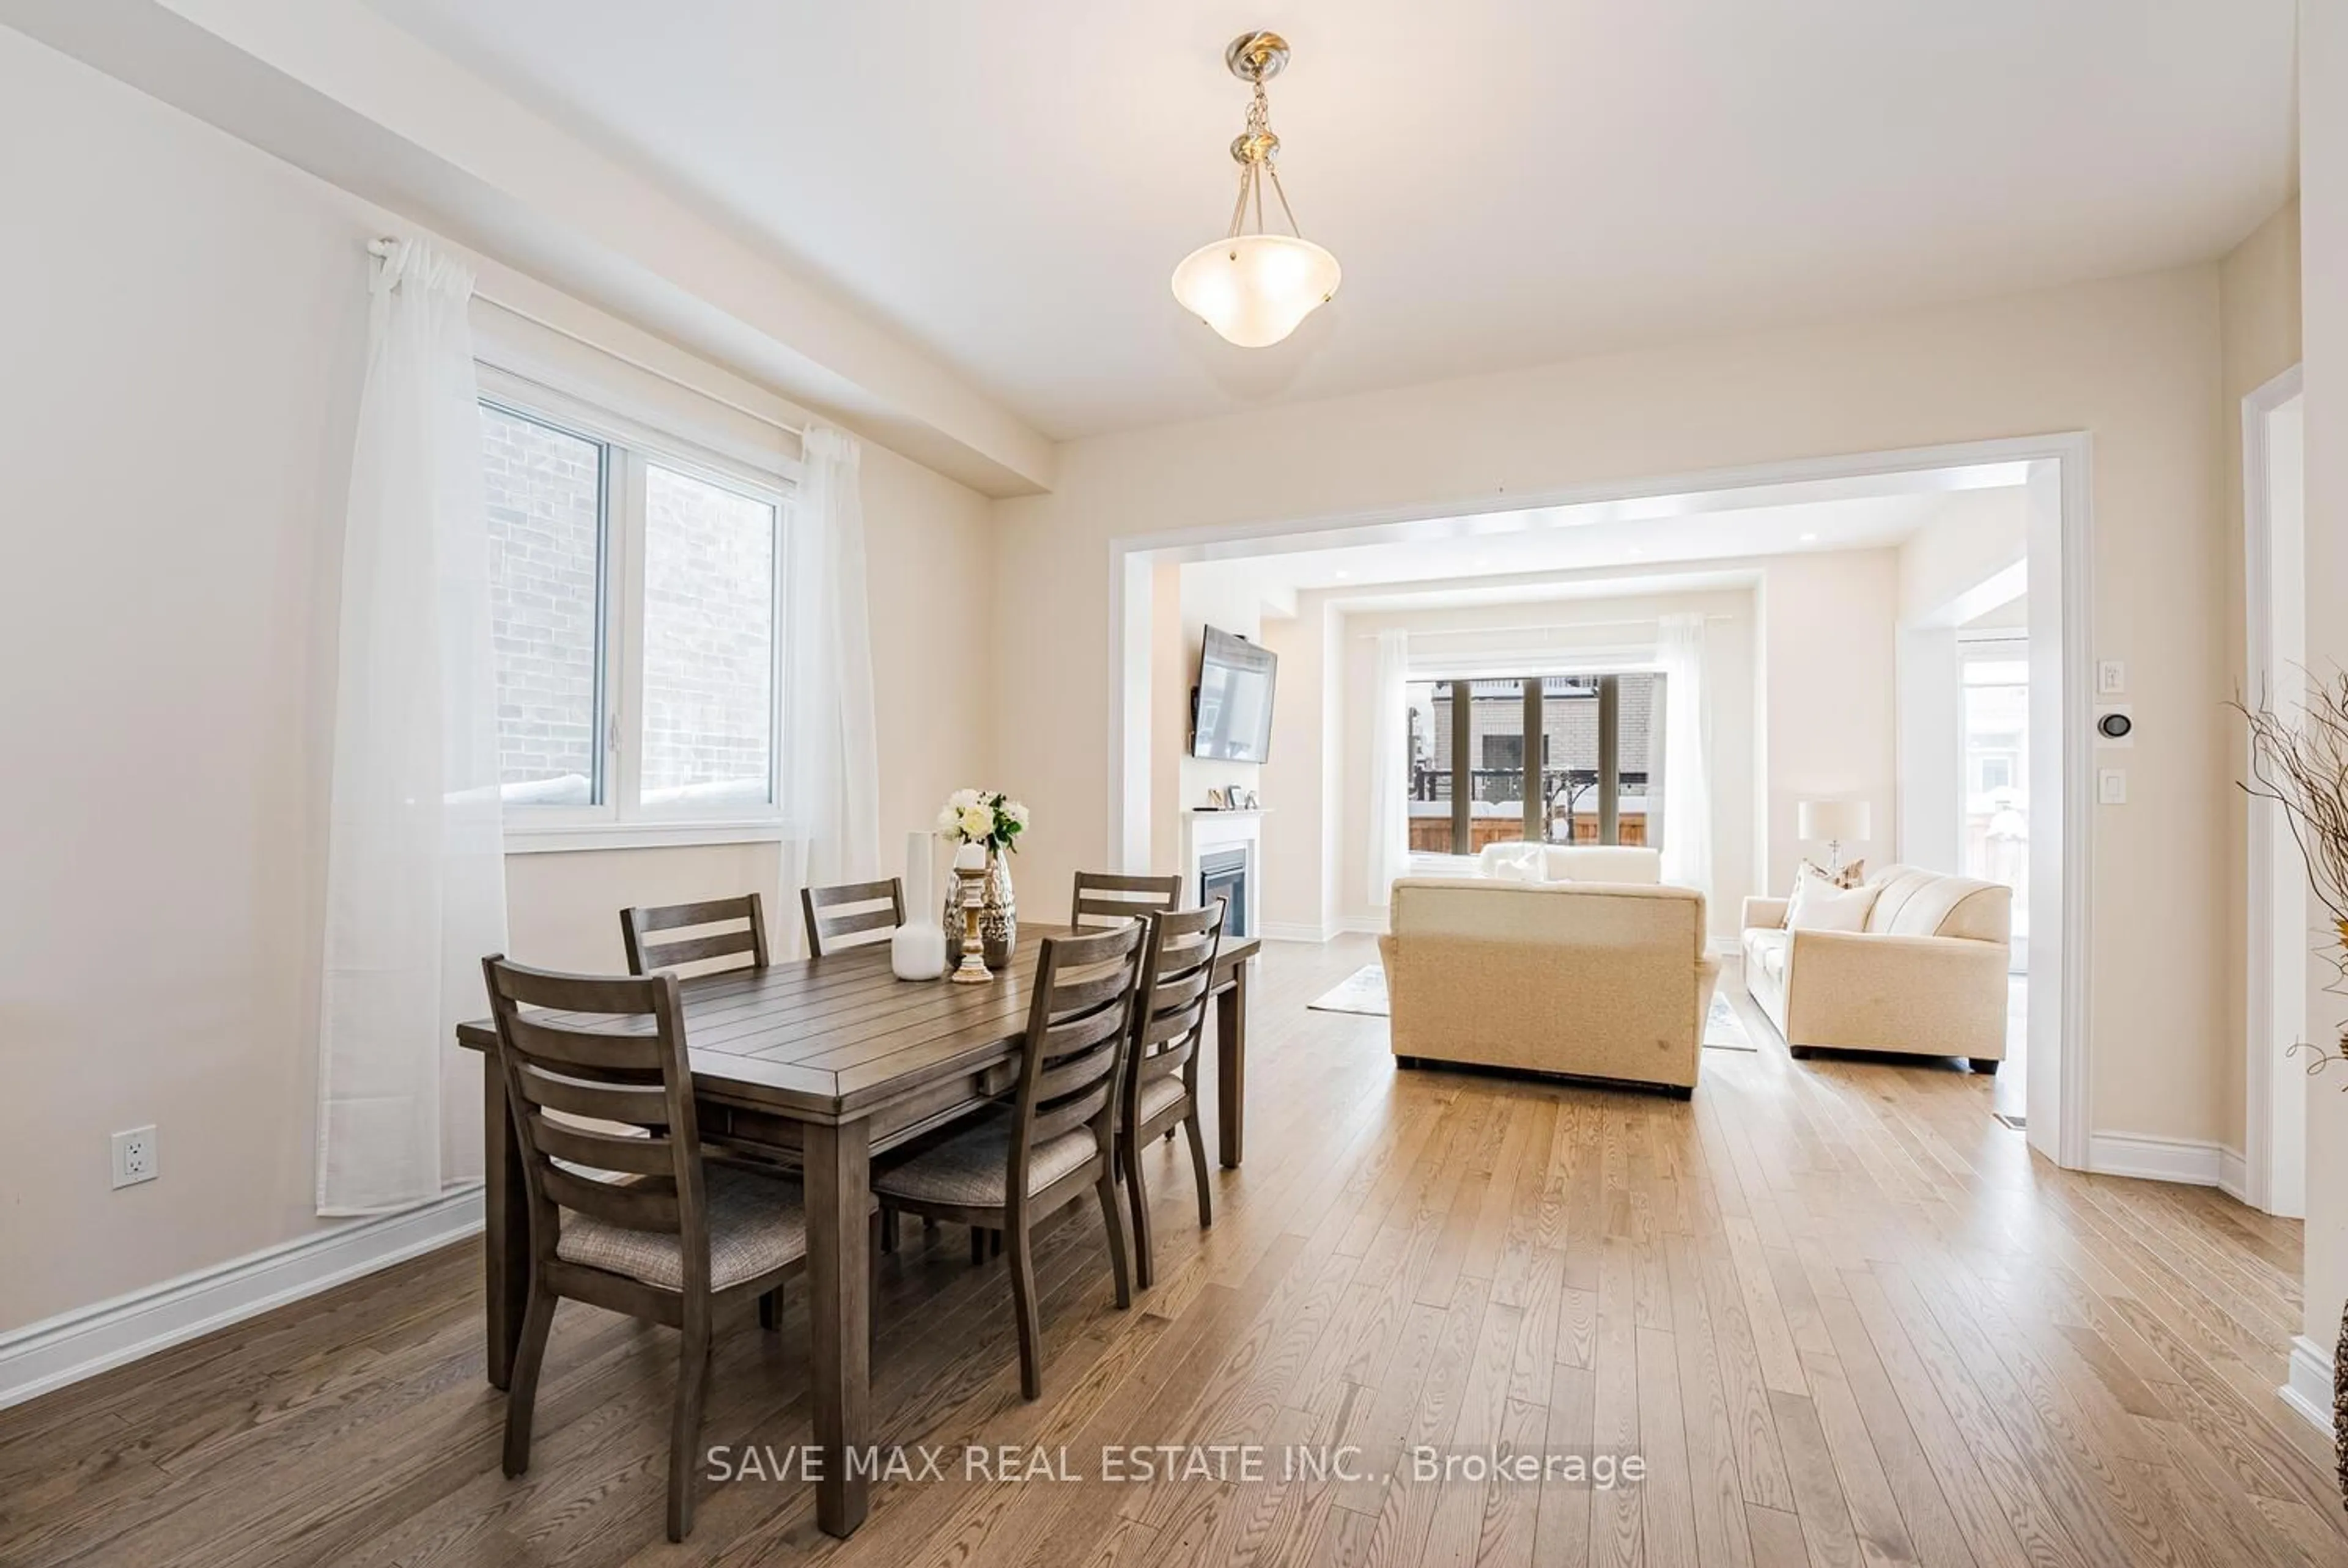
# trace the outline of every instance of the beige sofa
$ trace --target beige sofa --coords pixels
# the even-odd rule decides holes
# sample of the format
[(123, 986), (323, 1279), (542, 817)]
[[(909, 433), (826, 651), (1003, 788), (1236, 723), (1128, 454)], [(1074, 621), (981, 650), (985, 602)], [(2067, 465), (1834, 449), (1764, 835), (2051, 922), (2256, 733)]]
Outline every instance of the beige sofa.
[(1785, 929), (1787, 900), (1747, 897), (1744, 904), (1742, 948), (1746, 988), (1799, 1058), (1817, 1047), (1968, 1058), (1975, 1071), (1993, 1072), (2005, 1053), (2012, 892), (2006, 886), (1893, 866), (1870, 882), (1878, 892), (1860, 933)]
[(1704, 900), (1695, 890), (1658, 886), (1521, 882), (1478, 878), (1400, 878), (1392, 886), (1389, 934), (1380, 943), (1389, 993), (1392, 1048), (1402, 1066), (1434, 1061), (1476, 1064), (1665, 1086), (1686, 1098), (1697, 1081), (1702, 1034), (1718, 969), (1705, 953)]

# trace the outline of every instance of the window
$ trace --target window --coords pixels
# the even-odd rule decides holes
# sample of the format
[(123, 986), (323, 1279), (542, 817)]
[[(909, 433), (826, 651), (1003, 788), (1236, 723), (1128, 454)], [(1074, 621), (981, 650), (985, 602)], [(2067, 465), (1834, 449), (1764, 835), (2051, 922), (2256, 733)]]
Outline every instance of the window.
[[(1416, 682), (1406, 685), (1410, 843), (1414, 853), (1471, 855), (1496, 842), (1660, 844), (1660, 823), (1650, 817), (1648, 785), (1661, 753), (1663, 676), (1647, 671), (1612, 674)], [(1539, 768), (1528, 767), (1526, 737), (1539, 733)], [(1454, 761), (1462, 756), (1474, 759), (1464, 771)]]
[(491, 404), (481, 409), (502, 793), (509, 803), (589, 806), (600, 798), (602, 627), (605, 447)]
[(721, 825), (745, 829), (778, 819), (785, 482), (485, 369), (480, 409), (499, 726), (500, 780), (509, 829), (520, 835), (689, 834)]
[(641, 799), (646, 804), (767, 804), (772, 798), (776, 673), (777, 507), (656, 464), (646, 469)]

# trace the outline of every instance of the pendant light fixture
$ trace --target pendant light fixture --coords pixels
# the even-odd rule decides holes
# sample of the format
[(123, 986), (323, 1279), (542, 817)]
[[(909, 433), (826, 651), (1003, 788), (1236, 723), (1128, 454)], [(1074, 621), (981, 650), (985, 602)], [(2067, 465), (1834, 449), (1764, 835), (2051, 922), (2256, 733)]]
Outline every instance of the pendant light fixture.
[[(1334, 296), (1342, 274), (1332, 252), (1302, 238), (1275, 169), (1280, 139), (1269, 128), (1265, 82), (1281, 72), (1290, 59), (1289, 45), (1277, 34), (1257, 30), (1235, 39), (1225, 54), (1230, 71), (1253, 87), (1244, 131), (1231, 145), (1231, 155), (1240, 164), (1239, 192), (1228, 235), (1190, 253), (1175, 269), (1171, 282), (1176, 299), (1229, 342), (1245, 348), (1265, 347), (1287, 338), (1309, 313)], [(1290, 231), (1286, 235), (1265, 231), (1264, 190), (1267, 183)]]

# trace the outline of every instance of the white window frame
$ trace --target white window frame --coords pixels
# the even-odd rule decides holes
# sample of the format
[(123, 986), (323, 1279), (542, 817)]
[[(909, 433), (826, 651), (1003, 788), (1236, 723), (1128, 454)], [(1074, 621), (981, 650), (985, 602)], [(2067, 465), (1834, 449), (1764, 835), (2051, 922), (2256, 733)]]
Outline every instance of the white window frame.
[[(601, 802), (588, 806), (508, 804), (502, 816), (509, 854), (769, 841), (786, 838), (788, 817), (782, 760), (786, 710), (789, 547), (798, 466), (779, 455), (721, 447), (681, 436), (596, 398), (484, 362), (476, 363), (479, 400), (604, 446), (603, 522), (598, 576), (602, 651), (598, 674)], [(776, 514), (768, 799), (757, 808), (644, 807), (641, 802), (644, 624), (645, 470), (654, 465), (773, 507)]]

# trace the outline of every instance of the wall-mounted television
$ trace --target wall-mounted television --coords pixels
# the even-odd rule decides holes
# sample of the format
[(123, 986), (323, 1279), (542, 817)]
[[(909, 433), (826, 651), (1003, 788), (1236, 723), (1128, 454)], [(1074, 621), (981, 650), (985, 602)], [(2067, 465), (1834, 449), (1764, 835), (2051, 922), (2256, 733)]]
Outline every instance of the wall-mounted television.
[(1192, 757), (1261, 764), (1268, 759), (1277, 659), (1272, 652), (1239, 635), (1207, 625), (1204, 630), (1198, 681), (1193, 692)]

